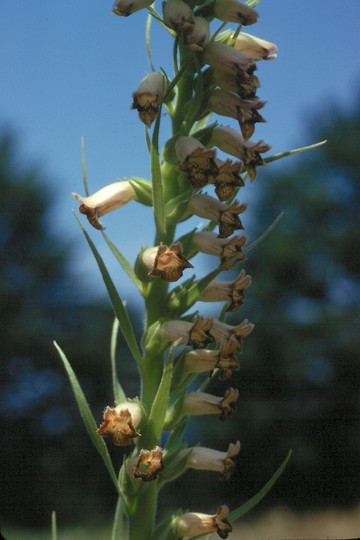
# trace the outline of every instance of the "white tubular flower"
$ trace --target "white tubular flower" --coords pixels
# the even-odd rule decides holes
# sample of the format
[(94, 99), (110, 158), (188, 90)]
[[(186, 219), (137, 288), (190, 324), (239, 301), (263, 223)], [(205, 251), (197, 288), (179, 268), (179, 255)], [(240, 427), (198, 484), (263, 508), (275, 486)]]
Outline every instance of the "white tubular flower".
[(149, 128), (157, 116), (160, 110), (161, 103), (167, 91), (167, 81), (164, 75), (160, 73), (154, 72), (145, 77), (141, 82), (137, 90), (133, 94), (133, 102), (131, 108), (137, 110), (139, 114), (139, 117), (144, 124)]
[(192, 322), (177, 320), (167, 321), (163, 323), (161, 331), (163, 336), (168, 340), (173, 342), (179, 340), (185, 344), (192, 346), (196, 349), (204, 348), (210, 343), (216, 341), (210, 332), (213, 325), (213, 318), (206, 318), (199, 316)]
[(232, 474), (235, 467), (235, 462), (233, 459), (239, 454), (240, 448), (240, 442), (238, 441), (234, 444), (230, 442), (227, 452), (223, 452), (209, 448), (203, 447), (196, 447), (192, 449), (189, 455), (187, 463), (187, 467), (197, 470), (206, 470), (221, 473), (224, 479), (229, 479)]
[(211, 94), (208, 103), (210, 109), (217, 114), (237, 119), (239, 122), (243, 137), (247, 140), (253, 135), (255, 128), (255, 123), (265, 122), (265, 120), (258, 111), (263, 108), (266, 102), (260, 101), (258, 97), (254, 96), (252, 99), (243, 99), (236, 93), (221, 89), (215, 89)]
[(104, 411), (103, 416), (104, 420), (97, 430), (97, 434), (103, 437), (109, 436), (115, 445), (122, 446), (127, 446), (132, 444), (134, 438), (140, 435), (136, 430), (141, 421), (142, 415), (142, 410), (139, 404), (135, 402), (125, 402), (115, 406), (114, 408), (107, 406)]
[(199, 216), (215, 222), (219, 224), (219, 238), (226, 238), (232, 234), (236, 230), (242, 229), (244, 228), (238, 214), (242, 213), (247, 209), (247, 204), (240, 204), (237, 200), (228, 205), (208, 195), (198, 194), (190, 197), (187, 210), (191, 214), (195, 214)]
[(229, 388), (225, 393), (224, 397), (219, 397), (214, 395), (201, 392), (190, 392), (185, 395), (182, 412), (183, 416), (187, 416), (210, 415), (214, 414), (219, 415), (219, 420), (224, 421), (236, 411), (236, 403), (239, 393), (237, 389)]
[(168, 0), (167, 2), (163, 2), (163, 16), (165, 24), (170, 28), (174, 30), (178, 33), (189, 31), (194, 24), (194, 18), (192, 9), (182, 0)]
[(222, 380), (226, 380), (230, 378), (235, 370), (239, 370), (239, 363), (235, 354), (238, 349), (238, 342), (235, 337), (232, 337), (228, 340), (221, 341), (220, 349), (216, 350), (194, 350), (187, 353), (184, 359), (184, 380), (189, 373), (202, 373), (219, 369), (219, 378)]
[(257, 173), (256, 166), (266, 165), (261, 155), (261, 154), (270, 150), (271, 146), (265, 143), (261, 140), (255, 143), (252, 141), (245, 141), (242, 135), (231, 127), (218, 126), (213, 129), (211, 143), (218, 147), (223, 151), (237, 157), (242, 160), (251, 180), (255, 179)]
[(194, 19), (194, 24), (184, 34), (184, 44), (194, 52), (202, 52), (206, 44), (210, 38), (210, 33), (209, 22), (204, 18), (197, 15)]
[(250, 334), (254, 328), (254, 324), (250, 323), (246, 318), (238, 326), (234, 326), (223, 323), (215, 319), (214, 321), (211, 332), (214, 337), (216, 341), (228, 340), (235, 336), (238, 343), (238, 351), (242, 351), (242, 346), (243, 338)]
[(259, 16), (256, 10), (252, 8), (245, 4), (235, 0), (215, 0), (214, 9), (214, 13), (217, 18), (225, 22), (232, 22), (241, 24), (245, 26), (251, 25), (257, 22), (258, 16)]
[(273, 53), (277, 50), (277, 46), (272, 43), (252, 35), (245, 33), (241, 32), (236, 39), (234, 46), (235, 49), (239, 50), (251, 58), (255, 60), (259, 60), (263, 59), (266, 60), (275, 59), (278, 55)]
[(182, 255), (182, 245), (177, 241), (169, 246), (163, 245), (145, 249), (142, 254), (142, 261), (149, 270), (149, 276), (158, 277), (168, 282), (173, 282), (178, 280), (183, 274), (183, 270), (187, 268), (193, 268), (192, 264)]
[(243, 187), (245, 183), (243, 179), (239, 174), (243, 167), (243, 165), (241, 161), (234, 162), (228, 158), (225, 162), (217, 158), (215, 162), (218, 168), (218, 174), (214, 180), (215, 188), (215, 192), (220, 201), (226, 201), (231, 198), (235, 194), (239, 187)]
[(223, 505), (218, 508), (216, 515), (212, 515), (196, 512), (191, 512), (182, 514), (174, 518), (173, 523), (173, 528), (177, 538), (190, 537), (202, 535), (208, 533), (217, 532), (220, 538), (225, 539), (227, 538), (229, 533), (232, 531), (232, 527), (227, 520), (230, 511), (226, 505)]
[(150, 6), (154, 0), (116, 0), (113, 5), (112, 12), (117, 15), (126, 17), (135, 12)]
[(235, 49), (232, 47), (225, 44), (212, 42), (207, 44), (204, 51), (204, 61), (216, 70), (217, 69), (231, 73), (237, 70), (251, 70), (254, 62), (246, 55), (240, 51)]
[(215, 179), (218, 171), (215, 161), (216, 150), (206, 148), (195, 138), (187, 136), (180, 136), (175, 143), (175, 152), (180, 163), (178, 170), (187, 174), (188, 179), (194, 188), (199, 188), (204, 186)]
[(227, 301), (231, 303), (227, 311), (230, 312), (236, 311), (244, 302), (245, 294), (245, 289), (251, 285), (251, 276), (245, 274), (245, 270), (241, 270), (240, 274), (236, 280), (232, 281), (213, 280), (202, 292), (198, 300), (207, 302), (222, 301)]
[[(207, 254), (219, 256), (221, 263), (228, 262), (229, 266), (227, 266), (228, 269), (233, 267), (238, 261), (245, 259), (245, 254), (241, 252), (243, 247), (247, 241), (247, 236), (236, 236), (230, 239), (218, 238), (216, 234), (211, 232), (202, 232), (194, 234), (192, 241), (192, 249), (194, 253), (199, 251)], [(231, 264), (229, 261), (236, 256), (236, 258)]]
[(132, 200), (136, 199), (136, 193), (129, 181), (120, 181), (115, 183), (108, 185), (89, 197), (81, 197), (76, 193), (72, 193), (73, 197), (80, 202), (79, 212), (85, 215), (92, 226), (99, 230), (105, 229), (99, 219), (100, 217), (123, 206)]

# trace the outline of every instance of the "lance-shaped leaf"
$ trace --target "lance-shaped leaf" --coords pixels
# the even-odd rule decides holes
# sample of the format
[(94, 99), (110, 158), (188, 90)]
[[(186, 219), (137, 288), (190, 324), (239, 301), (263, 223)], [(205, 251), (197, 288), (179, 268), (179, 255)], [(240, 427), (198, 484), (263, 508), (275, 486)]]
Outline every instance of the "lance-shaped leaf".
[(137, 277), (132, 266), (123, 255), (120, 251), (105, 233), (102, 231), (103, 236), (113, 254), (119, 262), (123, 269), (127, 274), (137, 288), (141, 291), (142, 289), (142, 283)]
[(142, 362), (142, 356), (139, 348), (137, 342), (133, 328), (123, 303), (115, 287), (108, 271), (100, 255), (90, 237), (82, 225), (79, 219), (75, 216), (82, 230), (99, 267), (111, 301), (115, 314), (119, 321), (121, 330), (130, 349), (134, 357), (139, 364)]
[(51, 515), (51, 530), (52, 534), (51, 536), (51, 540), (57, 540), (57, 528), (56, 513), (54, 510)]
[(103, 439), (96, 434), (97, 425), (75, 374), (66, 356), (58, 344), (54, 340), (54, 345), (58, 352), (63, 363), (73, 390), (78, 407), (86, 429), (93, 444), (103, 460), (118, 493), (120, 494), (120, 490), (116, 474), (106, 445)]
[(119, 497), (117, 503), (113, 522), (111, 540), (127, 540), (129, 537), (129, 524), (124, 501), (122, 497)]
[(166, 220), (165, 211), (164, 194), (159, 155), (159, 145), (158, 141), (161, 115), (161, 108), (156, 119), (153, 135), (150, 146), (151, 168), (151, 172), (153, 188), (153, 202), (155, 221), (157, 229), (157, 242), (166, 241)]
[(323, 141), (307, 146), (276, 154), (272, 156), (268, 157), (264, 159), (265, 163), (268, 163), (293, 155), (309, 150), (314, 149), (323, 145), (327, 143), (327, 140), (323, 140)]
[(137, 201), (147, 206), (152, 206), (153, 202), (152, 190), (152, 186), (150, 182), (144, 179), (135, 177), (127, 178), (127, 179), (133, 188), (136, 194)]

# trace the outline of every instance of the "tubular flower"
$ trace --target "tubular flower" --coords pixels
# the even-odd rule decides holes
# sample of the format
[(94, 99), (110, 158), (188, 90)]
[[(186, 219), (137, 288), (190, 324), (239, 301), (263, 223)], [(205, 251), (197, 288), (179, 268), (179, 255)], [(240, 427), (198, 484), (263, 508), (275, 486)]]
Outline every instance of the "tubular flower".
[(218, 69), (225, 72), (232, 73), (235, 71), (251, 71), (255, 69), (255, 66), (253, 60), (240, 51), (235, 49), (232, 47), (222, 43), (217, 43), (211, 42), (206, 45), (204, 52), (204, 61), (211, 66), (214, 70)]
[(215, 161), (218, 168), (218, 173), (214, 181), (215, 187), (215, 192), (220, 201), (225, 201), (231, 198), (239, 187), (243, 187), (245, 183), (239, 173), (242, 169), (243, 166), (241, 161), (234, 162), (228, 158), (225, 162), (217, 158)]
[(126, 17), (135, 12), (150, 6), (153, 2), (153, 0), (116, 0), (113, 5), (112, 12), (117, 15)]
[(231, 268), (238, 262), (245, 259), (245, 254), (241, 251), (247, 240), (247, 236), (236, 236), (230, 239), (218, 238), (216, 234), (211, 232), (205, 231), (207, 232), (201, 232), (194, 234), (192, 241), (192, 249), (194, 253), (199, 251), (207, 254), (219, 256), (221, 263), (228, 263), (227, 269)]
[(230, 378), (235, 370), (239, 370), (239, 364), (235, 354), (238, 349), (238, 343), (235, 337), (232, 336), (229, 340), (223, 340), (220, 345), (220, 349), (216, 350), (194, 350), (187, 353), (184, 360), (184, 374), (193, 373), (201, 373), (211, 371), (215, 369), (219, 369), (219, 378), (222, 380), (226, 380)]
[(245, 270), (242, 269), (237, 279), (233, 281), (228, 281), (214, 280), (204, 289), (200, 295), (199, 300), (208, 302), (221, 301), (227, 301), (231, 303), (227, 310), (229, 312), (235, 311), (244, 303), (245, 293), (245, 289), (251, 285), (251, 276), (246, 275)]
[(274, 59), (278, 56), (273, 53), (277, 50), (277, 46), (272, 43), (252, 35), (246, 33), (240, 32), (236, 39), (234, 46), (235, 49), (239, 50), (251, 58), (255, 60), (259, 60), (263, 59), (267, 60)]
[(177, 281), (183, 274), (183, 270), (187, 268), (193, 268), (192, 264), (182, 255), (182, 245), (177, 241), (169, 246), (163, 245), (158, 246), (144, 250), (142, 254), (142, 261), (149, 270), (148, 276), (159, 277), (165, 281), (172, 282)]
[(214, 395), (201, 392), (190, 392), (185, 395), (182, 412), (183, 416), (194, 416), (220, 413), (219, 420), (224, 421), (236, 411), (236, 403), (239, 394), (238, 390), (231, 387), (226, 390), (224, 397), (219, 397)]
[(264, 118), (260, 115), (258, 111), (265, 106), (265, 102), (260, 101), (256, 96), (250, 99), (242, 99), (238, 94), (221, 89), (215, 89), (211, 94), (208, 103), (210, 109), (217, 114), (237, 119), (239, 122), (243, 137), (247, 140), (253, 135), (255, 128), (255, 123), (265, 122)]
[(137, 110), (139, 114), (139, 117), (144, 124), (149, 128), (157, 116), (160, 110), (162, 100), (166, 94), (167, 88), (167, 81), (163, 74), (154, 72), (144, 78), (141, 82), (137, 90), (133, 94), (133, 102), (131, 108)]
[(187, 463), (187, 467), (197, 470), (207, 470), (221, 473), (224, 479), (229, 479), (231, 476), (235, 467), (235, 462), (233, 459), (239, 454), (240, 448), (240, 442), (238, 441), (234, 444), (230, 442), (227, 452), (223, 452), (209, 448), (201, 447), (196, 447), (192, 449), (189, 455)]
[(238, 346), (237, 350), (240, 351), (242, 350), (242, 344), (243, 338), (250, 334), (254, 328), (254, 324), (250, 323), (247, 319), (243, 320), (238, 326), (231, 326), (214, 319), (214, 323), (211, 332), (215, 339), (220, 342), (225, 339), (229, 339), (234, 336), (238, 342)]
[(198, 141), (192, 137), (184, 136), (180, 136), (176, 142), (175, 147), (176, 154), (180, 162), (178, 170), (186, 173), (191, 185), (195, 188), (200, 188), (213, 181), (218, 173), (218, 169), (215, 160), (216, 153), (214, 149), (207, 149)]
[(190, 49), (195, 52), (202, 52), (206, 44), (210, 39), (210, 35), (209, 22), (204, 18), (197, 15), (194, 19), (194, 23), (184, 34), (183, 40), (185, 45)]
[(136, 193), (129, 181), (120, 181), (106, 186), (90, 196), (86, 197), (81, 197), (76, 193), (72, 193), (73, 197), (81, 203), (79, 207), (79, 212), (85, 215), (92, 226), (98, 230), (103, 230), (104, 228), (102, 224), (99, 220), (100, 217), (123, 206), (132, 200), (136, 199)]
[(242, 229), (244, 228), (238, 214), (245, 212), (248, 204), (241, 204), (236, 201), (228, 205), (219, 201), (211, 196), (200, 194), (191, 196), (188, 203), (188, 212), (189, 212), (213, 221), (219, 224), (219, 238), (226, 238), (232, 234), (236, 230)]
[(243, 136), (235, 130), (229, 127), (218, 126), (213, 129), (211, 143), (218, 147), (223, 151), (237, 157), (242, 160), (252, 182), (257, 176), (256, 166), (266, 165), (261, 155), (261, 154), (270, 150), (271, 146), (265, 143), (261, 140), (256, 143), (249, 141), (245, 142)]
[(194, 18), (192, 9), (182, 0), (168, 0), (167, 2), (163, 2), (163, 16), (165, 24), (169, 27), (176, 31), (178, 34), (189, 31), (194, 24)]
[(260, 87), (260, 82), (257, 76), (253, 74), (255, 66), (254, 64), (247, 70), (236, 68), (230, 72), (231, 71), (224, 70), (220, 68), (216, 68), (213, 73), (216, 83), (224, 90), (238, 94), (243, 99), (251, 99), (255, 97), (257, 89)]
[(163, 453), (162, 449), (158, 445), (152, 450), (141, 449), (137, 462), (133, 470), (133, 474), (135, 478), (141, 478), (144, 482), (150, 481), (156, 479), (159, 472), (164, 468), (163, 461)]
[(235, 0), (215, 0), (214, 9), (214, 13), (217, 18), (225, 22), (231, 22), (238, 23), (245, 26), (251, 25), (257, 22), (258, 16), (259, 16), (256, 10), (252, 8), (245, 4)]
[(179, 320), (167, 321), (162, 325), (162, 333), (164, 337), (170, 341), (176, 341), (180, 339), (184, 343), (191, 346), (195, 349), (201, 349), (206, 347), (210, 343), (215, 341), (214, 337), (209, 333), (213, 325), (213, 318), (206, 318), (199, 316), (192, 322), (183, 321)]
[(232, 530), (232, 526), (227, 520), (230, 511), (226, 505), (223, 505), (218, 508), (216, 515), (212, 515), (196, 512), (191, 512), (182, 514), (173, 520), (173, 528), (176, 532), (177, 538), (190, 537), (202, 535), (208, 533), (217, 532), (220, 538), (225, 539)]
[(142, 413), (140, 405), (135, 402), (124, 402), (112, 408), (108, 406), (104, 409), (103, 418), (104, 420), (97, 430), (97, 434), (103, 437), (109, 436), (115, 445), (122, 446), (127, 446), (132, 444), (134, 438), (140, 435), (136, 430), (141, 421)]

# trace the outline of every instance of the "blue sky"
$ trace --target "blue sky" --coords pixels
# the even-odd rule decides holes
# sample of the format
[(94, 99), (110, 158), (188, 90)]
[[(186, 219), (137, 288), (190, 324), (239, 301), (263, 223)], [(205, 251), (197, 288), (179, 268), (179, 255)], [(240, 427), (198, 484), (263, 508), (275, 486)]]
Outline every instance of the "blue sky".
[[(118, 177), (138, 176), (149, 177), (149, 163), (145, 146), (143, 126), (137, 120), (137, 113), (130, 110), (131, 95), (149, 68), (144, 46), (145, 11), (137, 13), (128, 18), (117, 17), (111, 13), (112, 2), (101, 0), (50, 2), (46, 0), (2, 0), (0, 27), (0, 127), (10, 127), (19, 138), (21, 155), (27, 163), (36, 163), (55, 194), (50, 226), (75, 244), (73, 272), (96, 294), (103, 291), (97, 271), (71, 212), (77, 206), (70, 194), (72, 190), (83, 194), (81, 177), (80, 137), (85, 137), (89, 183), (93, 192)], [(260, 63), (258, 72), (261, 82), (259, 96), (268, 102), (264, 110), (267, 123), (258, 127), (254, 139), (263, 138), (278, 152), (314, 142), (306, 128), (312, 117), (333, 102), (348, 108), (351, 104), (354, 88), (360, 84), (360, 59), (358, 43), (360, 16), (360, 0), (349, 0), (345, 3), (332, 0), (262, 0), (258, 7), (261, 19), (247, 31), (278, 44), (279, 54), (277, 61)], [(103, 219), (109, 235), (133, 262), (141, 244), (152, 243), (151, 211), (139, 212), (139, 205), (133, 203), (118, 213)], [(156, 66), (169, 66), (172, 46), (164, 29), (153, 23), (154, 62)], [(244, 199), (251, 199), (252, 194), (244, 191)], [(256, 183), (246, 189), (257, 190)], [(112, 261), (111, 256), (105, 256), (105, 261)]]

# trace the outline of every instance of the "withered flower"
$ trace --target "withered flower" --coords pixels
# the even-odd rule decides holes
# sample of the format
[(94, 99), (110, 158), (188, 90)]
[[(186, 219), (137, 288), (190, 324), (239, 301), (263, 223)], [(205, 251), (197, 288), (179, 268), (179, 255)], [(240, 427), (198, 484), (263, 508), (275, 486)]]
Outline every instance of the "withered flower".
[(164, 280), (170, 282), (177, 281), (183, 274), (183, 270), (187, 268), (193, 268), (192, 264), (182, 255), (182, 248), (180, 243), (176, 242), (169, 246), (163, 245), (158, 246), (144, 250), (142, 254), (142, 260), (149, 271), (148, 275), (154, 277), (159, 277)]
[(230, 305), (226, 311), (233, 312), (244, 303), (245, 294), (245, 290), (251, 283), (251, 277), (245, 273), (245, 270), (241, 270), (240, 274), (236, 280), (232, 281), (213, 280), (202, 292), (198, 300), (209, 302), (220, 301), (226, 301), (230, 302)]
[(163, 453), (162, 449), (158, 445), (152, 450), (141, 449), (136, 465), (133, 471), (134, 478), (140, 478), (144, 481), (150, 481), (156, 479), (159, 472), (164, 468), (163, 461)]
[(136, 109), (139, 113), (139, 117), (144, 124), (149, 128), (159, 114), (162, 100), (166, 94), (167, 88), (167, 82), (165, 76), (160, 73), (154, 72), (144, 78), (141, 82), (137, 90), (133, 94), (133, 102), (131, 108)]
[(100, 217), (123, 206), (132, 200), (136, 199), (136, 194), (134, 189), (131, 185), (129, 181), (119, 181), (106, 186), (90, 196), (86, 197), (81, 197), (76, 193), (72, 193), (73, 197), (81, 203), (79, 207), (79, 212), (85, 215), (92, 226), (98, 230), (103, 230), (104, 228), (102, 224), (99, 220)]
[(180, 136), (176, 142), (175, 147), (176, 155), (180, 162), (178, 170), (187, 174), (188, 179), (194, 188), (200, 188), (213, 181), (218, 173), (218, 169), (215, 160), (216, 153), (214, 149), (207, 149), (198, 141), (195, 138), (186, 136)]
[(237, 389), (229, 388), (225, 393), (224, 397), (220, 397), (210, 394), (197, 391), (198, 392), (190, 392), (185, 395), (182, 412), (183, 416), (193, 416), (213, 414), (219, 414), (220, 411), (219, 420), (224, 421), (236, 411), (236, 403), (239, 393)]
[(125, 402), (115, 406), (114, 408), (107, 406), (104, 411), (103, 416), (103, 420), (104, 420), (97, 430), (97, 434), (103, 437), (109, 436), (115, 445), (122, 446), (127, 446), (132, 444), (134, 438), (140, 436), (136, 429), (140, 423), (142, 415), (142, 410), (139, 404), (135, 402)]
[(216, 515), (212, 515), (196, 512), (191, 512), (182, 514), (174, 518), (173, 523), (173, 528), (175, 531), (178, 538), (198, 536), (208, 533), (217, 532), (220, 538), (225, 539), (232, 530), (232, 526), (227, 520), (230, 511), (226, 505), (223, 505), (218, 508)]

